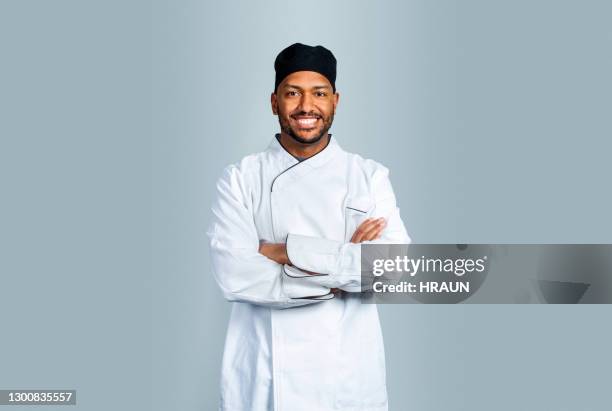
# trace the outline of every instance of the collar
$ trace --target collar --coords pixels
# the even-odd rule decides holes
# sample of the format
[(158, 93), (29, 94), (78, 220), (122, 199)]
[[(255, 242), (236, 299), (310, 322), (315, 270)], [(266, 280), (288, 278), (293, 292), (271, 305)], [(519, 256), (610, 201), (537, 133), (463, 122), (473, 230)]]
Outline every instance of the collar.
[(299, 163), (300, 164), (308, 165), (310, 167), (319, 167), (325, 164), (333, 158), (338, 153), (342, 151), (342, 150), (336, 139), (329, 133), (329, 141), (325, 148), (316, 154), (301, 161), (297, 159), (285, 149), (275, 135), (268, 147), (268, 150), (279, 156), (289, 166), (293, 166)]

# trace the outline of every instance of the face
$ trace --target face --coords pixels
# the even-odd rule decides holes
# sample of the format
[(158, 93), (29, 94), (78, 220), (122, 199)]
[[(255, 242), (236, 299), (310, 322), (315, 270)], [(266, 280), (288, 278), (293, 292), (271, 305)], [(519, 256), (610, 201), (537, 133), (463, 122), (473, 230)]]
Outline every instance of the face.
[(327, 133), (332, 124), (339, 97), (339, 93), (334, 93), (331, 84), (326, 77), (316, 72), (308, 71), (299, 71), (289, 75), (280, 83), (275, 93), (272, 94), (271, 100), (273, 113), (278, 116), (281, 130), (301, 144), (315, 144)]

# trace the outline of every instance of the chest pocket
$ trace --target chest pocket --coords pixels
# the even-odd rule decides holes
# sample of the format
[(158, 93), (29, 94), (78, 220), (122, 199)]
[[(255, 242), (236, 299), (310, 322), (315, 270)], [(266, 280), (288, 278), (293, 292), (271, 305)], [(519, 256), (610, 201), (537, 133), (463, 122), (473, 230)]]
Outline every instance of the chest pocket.
[(345, 215), (345, 241), (348, 243), (356, 230), (363, 221), (369, 217), (370, 217), (373, 211), (375, 203), (370, 196), (364, 195), (366, 196), (355, 196), (347, 198), (344, 211)]

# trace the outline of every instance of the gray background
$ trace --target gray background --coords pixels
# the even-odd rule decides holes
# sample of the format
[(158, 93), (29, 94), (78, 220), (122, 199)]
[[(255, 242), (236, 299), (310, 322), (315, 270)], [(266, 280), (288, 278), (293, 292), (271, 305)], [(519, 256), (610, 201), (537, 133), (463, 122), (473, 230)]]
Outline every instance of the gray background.
[[(332, 131), (344, 148), (388, 165), (404, 220), (414, 241), (425, 243), (612, 243), (612, 196), (609, 192), (612, 80), (610, 3), (603, 1), (561, 1), (229, 2), (165, 1), (4, 1), (0, 3), (0, 137), (0, 178), (2, 190), (0, 284), (0, 388), (78, 389), (78, 410), (211, 410), (217, 403), (219, 370), (229, 309), (211, 278), (204, 234), (216, 179), (225, 165), (266, 147), (278, 126), (269, 108), (275, 54), (295, 41), (328, 46), (337, 56), (340, 105)], [(386, 349), (391, 410), (607, 410), (610, 406), (609, 387), (611, 356), (610, 306), (397, 305), (380, 307)]]

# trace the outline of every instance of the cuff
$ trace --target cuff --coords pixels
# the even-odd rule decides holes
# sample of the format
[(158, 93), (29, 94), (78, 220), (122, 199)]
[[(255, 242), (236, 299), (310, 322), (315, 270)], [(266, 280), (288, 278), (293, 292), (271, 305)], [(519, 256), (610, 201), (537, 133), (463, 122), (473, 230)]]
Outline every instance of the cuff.
[(286, 245), (287, 254), (291, 264), (301, 269), (318, 273), (327, 274), (333, 274), (338, 272), (340, 254), (342, 243), (335, 241), (322, 238), (293, 234), (288, 234)]
[[(283, 294), (290, 299), (299, 299), (322, 300), (331, 299), (335, 297), (329, 288), (313, 282), (305, 281), (299, 277), (288, 276), (285, 270), (285, 275), (282, 276), (282, 284)], [(286, 266), (282, 268), (285, 269)]]

